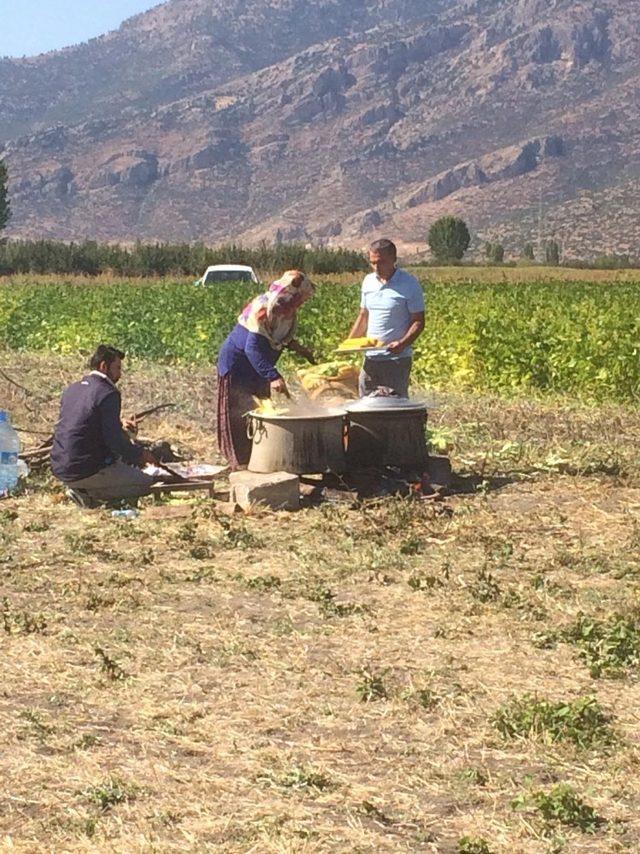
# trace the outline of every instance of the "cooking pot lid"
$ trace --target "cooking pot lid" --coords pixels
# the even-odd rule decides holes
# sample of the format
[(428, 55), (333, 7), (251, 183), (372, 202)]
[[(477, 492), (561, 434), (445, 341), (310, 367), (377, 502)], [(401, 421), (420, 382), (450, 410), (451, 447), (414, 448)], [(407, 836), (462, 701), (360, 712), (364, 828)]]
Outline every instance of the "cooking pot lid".
[(384, 411), (394, 410), (403, 411), (412, 410), (410, 411), (426, 410), (426, 404), (424, 401), (400, 397), (390, 396), (367, 396), (357, 401), (347, 404), (346, 407), (347, 412)]

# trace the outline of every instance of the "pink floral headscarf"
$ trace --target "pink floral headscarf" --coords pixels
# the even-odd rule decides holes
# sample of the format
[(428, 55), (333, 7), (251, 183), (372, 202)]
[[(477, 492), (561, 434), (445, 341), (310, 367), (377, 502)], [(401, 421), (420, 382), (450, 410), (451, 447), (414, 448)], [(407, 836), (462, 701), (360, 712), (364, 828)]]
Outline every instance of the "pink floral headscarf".
[(315, 294), (315, 286), (302, 271), (293, 270), (286, 272), (277, 280), (271, 284), (268, 291), (255, 298), (246, 305), (238, 319), (238, 323), (251, 332), (262, 335), (267, 338), (274, 349), (281, 350), (294, 338), (297, 326), (297, 312), (301, 305)]

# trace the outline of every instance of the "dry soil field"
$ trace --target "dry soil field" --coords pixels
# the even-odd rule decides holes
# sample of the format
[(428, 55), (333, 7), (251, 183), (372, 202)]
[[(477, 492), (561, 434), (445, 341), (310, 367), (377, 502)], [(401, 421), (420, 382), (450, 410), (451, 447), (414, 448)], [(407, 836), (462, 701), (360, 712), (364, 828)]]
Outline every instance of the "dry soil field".
[[(0, 503), (0, 778), (0, 843), (6, 851), (159, 851), (300, 852), (356, 851), (499, 852), (612, 852), (640, 850), (639, 686), (640, 626), (637, 607), (640, 576), (640, 418), (634, 410), (451, 396), (430, 414), (439, 436), (452, 442), (455, 493), (440, 503), (390, 497), (360, 504), (329, 503), (293, 514), (267, 512), (233, 515), (209, 499), (155, 506), (150, 500), (135, 521), (116, 520), (106, 510), (82, 511), (69, 504), (48, 475), (33, 476), (24, 495)], [(128, 411), (169, 398), (180, 404), (177, 414), (145, 423), (144, 434), (177, 440), (201, 459), (214, 457), (213, 382), (209, 371), (133, 363), (122, 385)], [(0, 380), (0, 397), (21, 428), (46, 431), (55, 417), (58, 394), (82, 367), (77, 359), (4, 352), (0, 367), (36, 396)]]

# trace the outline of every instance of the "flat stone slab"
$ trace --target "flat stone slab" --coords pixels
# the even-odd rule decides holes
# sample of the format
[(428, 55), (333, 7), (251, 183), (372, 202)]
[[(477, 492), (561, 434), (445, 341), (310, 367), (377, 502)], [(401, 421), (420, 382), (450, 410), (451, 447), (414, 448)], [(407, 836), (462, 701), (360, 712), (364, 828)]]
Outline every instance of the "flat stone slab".
[(229, 475), (230, 497), (230, 504), (238, 506), (245, 510), (249, 509), (252, 505), (259, 504), (275, 509), (300, 510), (300, 481), (297, 475), (284, 472), (278, 472), (267, 474), (262, 474), (246, 471), (233, 472)]

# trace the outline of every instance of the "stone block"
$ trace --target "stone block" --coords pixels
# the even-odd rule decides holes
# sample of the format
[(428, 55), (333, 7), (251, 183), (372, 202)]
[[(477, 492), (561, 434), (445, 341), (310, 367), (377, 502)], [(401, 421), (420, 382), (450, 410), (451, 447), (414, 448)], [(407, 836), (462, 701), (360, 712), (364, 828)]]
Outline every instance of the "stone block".
[(259, 504), (275, 509), (298, 510), (300, 506), (300, 484), (298, 475), (282, 472), (262, 474), (247, 471), (233, 472), (229, 475), (230, 495), (230, 504), (238, 506), (245, 510), (255, 504)]
[(452, 469), (449, 457), (442, 455), (429, 455), (427, 469), (432, 487), (437, 488), (446, 488), (450, 486), (452, 478)]

